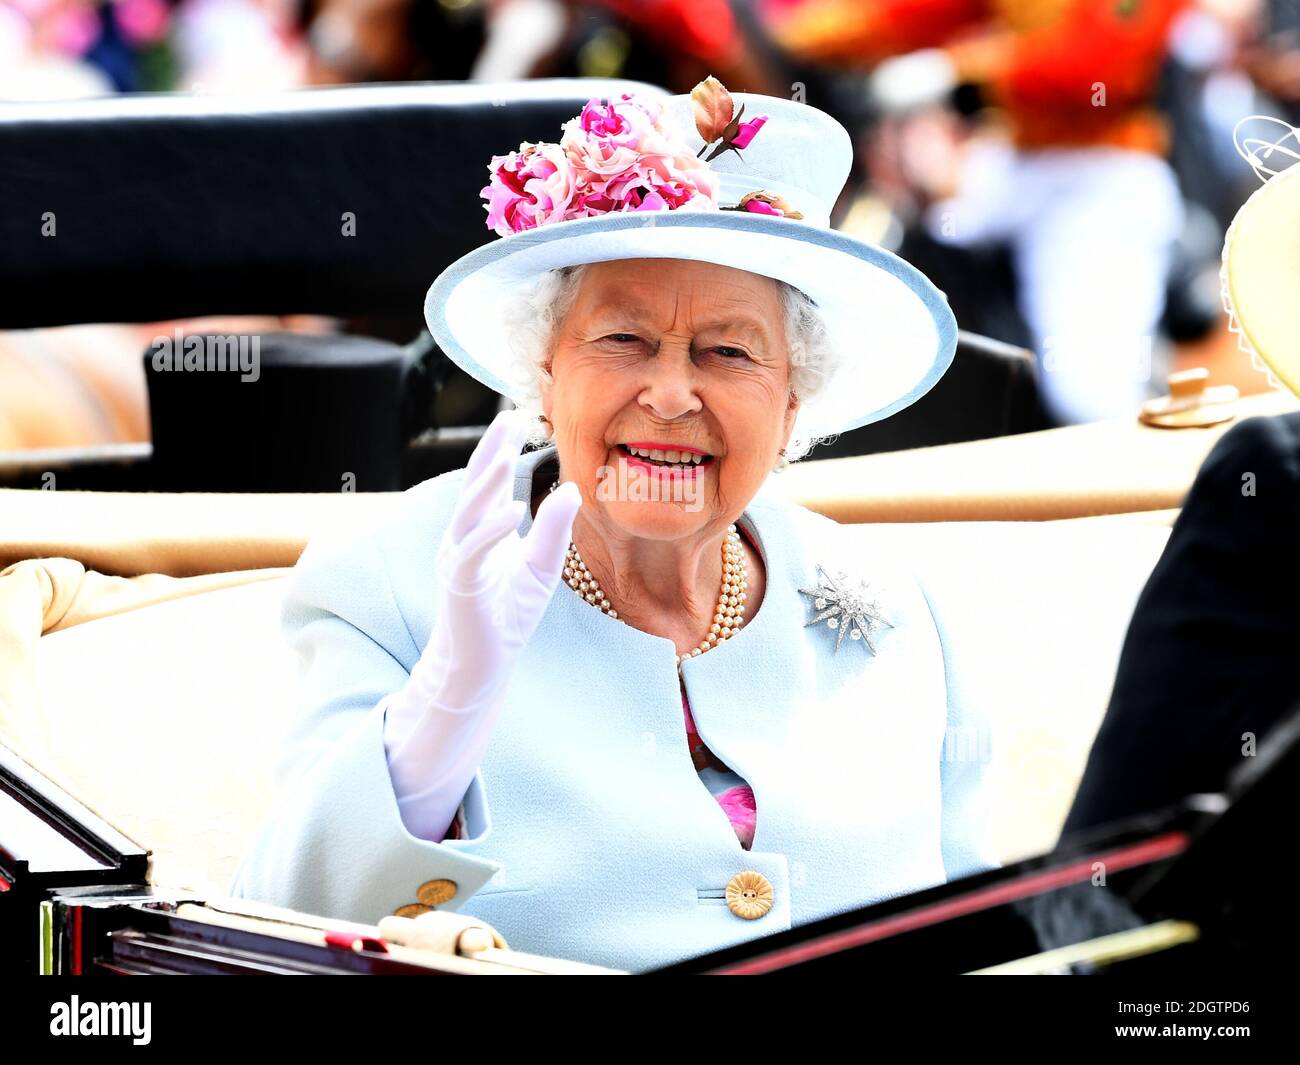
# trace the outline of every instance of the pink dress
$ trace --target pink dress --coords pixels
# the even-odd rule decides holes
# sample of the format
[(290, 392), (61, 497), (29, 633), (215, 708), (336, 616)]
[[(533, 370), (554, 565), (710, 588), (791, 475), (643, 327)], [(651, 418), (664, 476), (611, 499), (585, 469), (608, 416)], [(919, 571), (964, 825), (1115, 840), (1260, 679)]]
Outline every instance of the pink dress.
[(682, 690), (682, 703), (688, 743), (694, 764), (703, 781), (729, 818), (743, 848), (747, 850), (751, 848), (756, 824), (756, 805), (752, 790), (736, 773), (728, 768), (704, 743), (698, 735), (684, 690)]
[[(696, 729), (684, 688), (682, 692), (683, 714), (689, 749), (696, 769), (705, 785), (727, 815), (743, 848), (747, 850), (751, 849), (756, 823), (756, 802), (752, 790), (741, 777), (722, 762), (703, 742)], [(753, 546), (749, 537), (741, 528), (740, 533), (746, 542)]]

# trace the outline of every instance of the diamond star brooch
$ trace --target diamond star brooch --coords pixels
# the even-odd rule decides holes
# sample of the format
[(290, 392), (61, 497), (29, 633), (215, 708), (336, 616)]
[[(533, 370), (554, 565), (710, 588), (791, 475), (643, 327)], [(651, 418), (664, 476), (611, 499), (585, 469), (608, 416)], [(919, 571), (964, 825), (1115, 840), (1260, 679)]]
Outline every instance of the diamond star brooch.
[(836, 654), (846, 635), (853, 640), (861, 640), (873, 654), (877, 651), (870, 638), (878, 634), (879, 626), (894, 627), (880, 611), (879, 604), (870, 594), (865, 582), (859, 581), (853, 586), (844, 573), (829, 574), (818, 563), (819, 584), (813, 589), (799, 589), (800, 593), (811, 597), (818, 613), (805, 627), (825, 621), (829, 628), (838, 632), (835, 648)]

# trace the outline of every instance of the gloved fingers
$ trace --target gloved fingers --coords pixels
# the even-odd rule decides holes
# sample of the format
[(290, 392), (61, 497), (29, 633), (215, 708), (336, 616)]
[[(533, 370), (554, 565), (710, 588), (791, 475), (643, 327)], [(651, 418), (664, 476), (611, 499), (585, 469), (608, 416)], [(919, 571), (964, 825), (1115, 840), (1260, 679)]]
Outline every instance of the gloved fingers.
[(572, 528), (576, 515), (582, 504), (581, 491), (574, 482), (566, 482), (546, 497), (540, 505), (532, 526), (525, 540), (525, 558), (531, 572), (547, 589), (555, 586), (563, 569), (566, 552), (572, 537)]
[(498, 414), (474, 450), (448, 532), (453, 543), (459, 544), (472, 528), (476, 526), (489, 511), (499, 509), (495, 504), (505, 505), (513, 496), (512, 484), (514, 468), (528, 431), (528, 422), (516, 410)]
[(470, 483), (476, 480), (498, 451), (501, 440), (514, 426), (518, 414), (516, 410), (499, 411), (487, 427), (474, 449), (466, 466), (466, 482)]
[(527, 505), (525, 501), (512, 500), (508, 505), (493, 511), (478, 525), (472, 529), (458, 545), (454, 557), (452, 572), (447, 576), (454, 590), (462, 593), (479, 589), (489, 583), (482, 571), (484, 558), (491, 549), (518, 526)]
[[(516, 410), (497, 415), (476, 448), (447, 534), (457, 545), (481, 521), (486, 512), (504, 507), (513, 499), (513, 478), (519, 455), (530, 428), (530, 422)], [(484, 457), (479, 457), (480, 451), (484, 451)]]

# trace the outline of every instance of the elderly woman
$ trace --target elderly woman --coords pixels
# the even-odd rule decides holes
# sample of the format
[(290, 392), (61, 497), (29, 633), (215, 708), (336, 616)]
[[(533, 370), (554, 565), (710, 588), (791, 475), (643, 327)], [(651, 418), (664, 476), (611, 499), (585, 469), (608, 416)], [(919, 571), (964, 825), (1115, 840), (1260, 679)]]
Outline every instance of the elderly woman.
[(686, 97), (592, 100), (556, 144), (531, 144), (492, 160), (487, 223), (503, 235), (445, 270), (430, 290), (425, 313), (436, 340), (459, 365), (515, 402), (487, 430), (466, 467), (414, 486), (394, 522), (343, 542), (313, 541), (297, 566), (283, 621), (302, 662), (302, 706), (281, 763), (275, 807), (236, 876), (231, 893), (366, 924), (442, 907), (488, 922), (516, 949), (640, 972), (993, 867), (984, 821), (986, 726), (946, 668), (939, 626), (916, 576), (875, 554), (861, 555), (841, 525), (763, 490), (769, 474), (825, 437), (887, 416), (921, 396), (950, 364), (957, 330), (941, 294), (897, 257), (826, 228), (852, 158), (847, 132), (819, 109), (773, 97), (731, 95), (711, 77)]

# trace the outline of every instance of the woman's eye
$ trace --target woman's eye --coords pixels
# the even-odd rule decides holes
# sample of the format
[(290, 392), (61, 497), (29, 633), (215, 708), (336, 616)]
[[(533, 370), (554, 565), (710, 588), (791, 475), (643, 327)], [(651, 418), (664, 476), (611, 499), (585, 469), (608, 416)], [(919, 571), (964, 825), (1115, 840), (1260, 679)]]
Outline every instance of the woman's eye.
[(726, 346), (720, 346), (713, 349), (729, 359), (738, 357), (743, 358), (747, 357), (747, 352), (738, 348)]
[(635, 334), (623, 333), (615, 333), (603, 338), (616, 343), (634, 343), (640, 339)]

